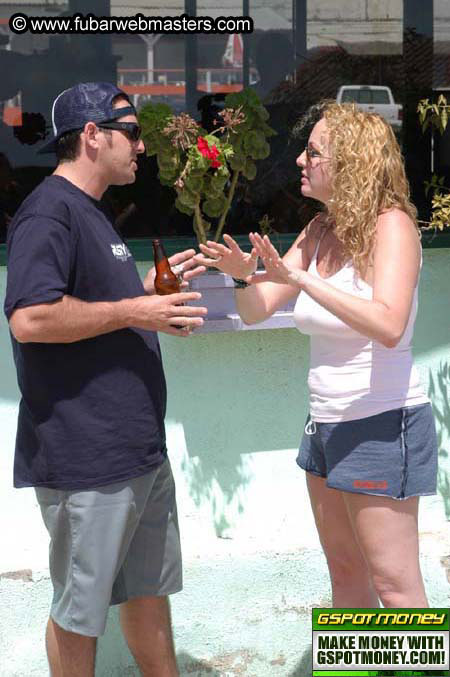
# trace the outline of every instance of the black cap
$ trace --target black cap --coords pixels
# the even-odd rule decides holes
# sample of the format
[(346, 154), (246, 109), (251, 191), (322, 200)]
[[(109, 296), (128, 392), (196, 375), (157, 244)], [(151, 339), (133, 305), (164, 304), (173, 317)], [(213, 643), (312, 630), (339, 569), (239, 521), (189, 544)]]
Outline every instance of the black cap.
[[(97, 123), (115, 120), (123, 116), (137, 113), (126, 93), (111, 83), (94, 82), (90, 83), (80, 83), (60, 93), (53, 103), (52, 110), (52, 120), (54, 137), (37, 151), (43, 153), (55, 152), (57, 142), (62, 135), (68, 132), (83, 128), (86, 123), (90, 121)], [(127, 107), (113, 108), (113, 101), (118, 95), (126, 98), (131, 105)]]

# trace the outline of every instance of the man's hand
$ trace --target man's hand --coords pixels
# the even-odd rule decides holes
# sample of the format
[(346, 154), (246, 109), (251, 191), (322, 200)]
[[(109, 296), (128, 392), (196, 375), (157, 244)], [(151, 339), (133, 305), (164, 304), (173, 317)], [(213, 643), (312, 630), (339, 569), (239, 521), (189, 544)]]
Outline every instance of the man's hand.
[[(205, 272), (206, 268), (202, 265), (198, 265), (194, 258), (195, 253), (195, 249), (190, 249), (177, 253), (168, 258), (169, 263), (175, 274), (179, 276), (181, 280), (180, 285), (182, 290), (187, 289), (191, 280)], [(149, 269), (144, 281), (144, 287), (147, 294), (151, 295), (155, 294), (154, 283), (156, 272), (155, 267)]]
[(170, 334), (176, 336), (187, 336), (196, 328), (202, 326), (204, 322), (203, 318), (207, 313), (207, 307), (182, 305), (189, 301), (200, 300), (201, 294), (197, 292), (183, 292), (162, 296), (143, 296), (132, 299), (127, 299), (118, 303), (126, 305), (126, 325)]

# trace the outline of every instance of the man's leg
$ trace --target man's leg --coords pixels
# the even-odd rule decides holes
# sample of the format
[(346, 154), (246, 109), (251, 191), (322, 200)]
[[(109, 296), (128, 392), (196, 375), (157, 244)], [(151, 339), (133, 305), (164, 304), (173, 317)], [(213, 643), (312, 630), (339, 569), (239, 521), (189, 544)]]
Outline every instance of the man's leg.
[(129, 647), (139, 667), (143, 677), (177, 677), (179, 673), (177, 669), (171, 626), (170, 609), (167, 597), (146, 596), (132, 599), (122, 604), (120, 608), (120, 617), (122, 629)]
[(71, 492), (37, 487), (36, 493), (51, 540), (49, 558), (50, 571), (54, 592), (51, 615), (47, 628), (46, 639), (48, 657), (52, 677), (94, 677), (96, 638), (103, 634), (111, 598), (111, 589), (133, 533), (133, 528), (136, 521), (133, 491), (126, 482), (91, 489)]
[(48, 622), (46, 634), (46, 644), (48, 657), (51, 673), (51, 677), (94, 677), (95, 669), (96, 637), (89, 637), (66, 631), (62, 628), (50, 618)]

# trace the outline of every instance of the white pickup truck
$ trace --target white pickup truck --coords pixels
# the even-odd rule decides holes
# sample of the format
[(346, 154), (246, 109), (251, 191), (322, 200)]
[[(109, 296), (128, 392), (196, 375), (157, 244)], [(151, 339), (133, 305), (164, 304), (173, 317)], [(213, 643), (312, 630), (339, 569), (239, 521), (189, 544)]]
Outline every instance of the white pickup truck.
[(386, 86), (366, 85), (346, 85), (339, 88), (336, 99), (337, 103), (353, 102), (362, 110), (379, 114), (391, 124), (395, 131), (399, 131), (402, 125), (402, 105), (395, 103), (390, 88)]

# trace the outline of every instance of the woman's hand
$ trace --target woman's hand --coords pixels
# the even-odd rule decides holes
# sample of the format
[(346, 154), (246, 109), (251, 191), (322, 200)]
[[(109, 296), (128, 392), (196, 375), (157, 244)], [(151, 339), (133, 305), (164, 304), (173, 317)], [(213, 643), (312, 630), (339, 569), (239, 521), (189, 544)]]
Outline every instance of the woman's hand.
[(280, 256), (278, 252), (271, 242), (268, 236), (261, 237), (258, 233), (250, 233), (249, 238), (253, 246), (254, 250), (261, 259), (265, 268), (265, 272), (261, 274), (254, 274), (246, 278), (246, 281), (250, 283), (273, 282), (281, 284), (288, 284), (296, 287), (301, 288), (303, 270), (295, 270), (287, 265)]
[[(182, 291), (186, 290), (189, 286), (189, 281), (207, 271), (204, 265), (198, 265), (194, 257), (195, 253), (195, 249), (190, 249), (177, 253), (168, 258), (169, 263), (174, 273), (179, 277), (181, 290)], [(156, 274), (156, 270), (153, 266), (148, 272), (144, 281), (144, 287), (146, 292), (151, 295), (155, 293), (154, 282)]]
[(252, 249), (251, 253), (245, 253), (231, 236), (225, 234), (223, 238), (227, 246), (209, 240), (206, 245), (200, 244), (199, 246), (202, 253), (194, 256), (195, 262), (204, 266), (215, 267), (220, 271), (230, 275), (235, 278), (244, 279), (253, 274), (256, 270), (258, 256), (255, 249)]

